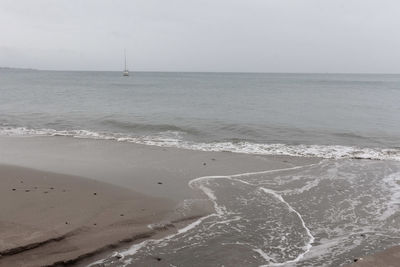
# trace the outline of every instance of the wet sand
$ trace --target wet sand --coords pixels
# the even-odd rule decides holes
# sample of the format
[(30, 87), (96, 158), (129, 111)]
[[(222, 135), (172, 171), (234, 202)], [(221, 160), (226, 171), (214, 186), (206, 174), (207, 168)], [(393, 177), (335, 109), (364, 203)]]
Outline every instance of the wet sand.
[[(165, 231), (174, 231), (179, 222), (206, 215), (211, 211), (211, 207), (200, 207), (185, 218), (180, 217), (176, 210), (179, 203), (195, 194), (188, 186), (188, 182), (197, 177), (212, 175), (224, 175), (289, 167), (315, 162), (319, 160), (284, 157), (268, 157), (229, 153), (204, 152), (103, 141), (57, 137), (33, 138), (1, 137), (0, 142), (0, 186), (1, 190), (0, 201), (1, 212), (0, 217), (0, 266), (33, 266), (54, 265), (66, 263), (79, 264), (87, 258), (123, 245), (132, 243), (136, 240), (158, 235)], [(149, 228), (148, 225), (169, 220), (169, 227)]]
[(169, 200), (151, 197), (116, 186), (81, 177), (34, 170), (26, 168), (4, 165), (0, 165), (0, 230), (0, 266), (37, 266), (50, 265), (60, 262), (72, 262), (121, 243), (154, 235), (155, 231), (148, 228), (148, 224), (159, 220), (174, 207)]
[[(203, 216), (214, 212), (211, 205), (195, 206), (183, 216), (179, 211), (183, 200), (198, 197), (201, 192), (189, 189), (188, 182), (199, 177), (218, 175), (228, 175), (288, 168), (321, 162), (316, 158), (302, 158), (279, 156), (260, 156), (222, 152), (206, 152), (123, 143), (111, 141), (80, 139), (64, 137), (0, 137), (0, 266), (56, 266), (66, 264), (82, 266), (93, 261), (107, 257), (113, 252), (150, 238), (160, 238)], [(399, 248), (395, 247), (357, 261), (353, 266), (397, 266), (399, 255)], [(354, 260), (350, 253), (344, 261), (350, 262)], [(363, 255), (356, 251), (355, 255)]]
[(367, 256), (358, 259), (354, 259), (355, 263), (348, 266), (355, 267), (395, 267), (400, 266), (400, 246), (396, 246), (375, 254)]
[[(172, 148), (166, 148), (121, 142), (63, 137), (0, 137), (0, 163), (25, 167), (65, 174), (85, 177), (131, 189), (151, 196), (171, 198), (176, 201), (192, 196), (192, 191), (188, 188), (187, 183), (194, 178), (211, 175), (226, 175), (291, 167), (318, 161), (318, 159), (289, 157), (263, 156), (225, 152), (206, 152)], [(158, 183), (162, 183), (161, 187)]]

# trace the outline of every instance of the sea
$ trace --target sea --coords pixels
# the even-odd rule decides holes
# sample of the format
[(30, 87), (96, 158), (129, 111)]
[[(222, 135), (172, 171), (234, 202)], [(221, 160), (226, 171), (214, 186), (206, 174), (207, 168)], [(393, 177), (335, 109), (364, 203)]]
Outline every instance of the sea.
[[(322, 161), (310, 165), (270, 171), (240, 174), (230, 176), (200, 177), (191, 181), (187, 186), (204, 192), (204, 199), (213, 202), (215, 212), (199, 219), (164, 238), (146, 240), (95, 264), (102, 266), (339, 266), (350, 263), (358, 257), (400, 244), (400, 75), (388, 74), (316, 74), (134, 72), (128, 77), (123, 77), (121, 72), (50, 71), (0, 69), (0, 136), (57, 136), (95, 139), (206, 151), (224, 151), (262, 155), (294, 156), (308, 158), (319, 157)], [(186, 207), (190, 208), (192, 201), (187, 200)]]

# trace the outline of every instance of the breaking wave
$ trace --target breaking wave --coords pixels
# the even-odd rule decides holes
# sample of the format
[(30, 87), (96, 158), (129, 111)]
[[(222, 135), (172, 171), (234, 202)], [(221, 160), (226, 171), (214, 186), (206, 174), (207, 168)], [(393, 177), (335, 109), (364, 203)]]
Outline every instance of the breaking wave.
[(175, 131), (169, 130), (150, 135), (135, 136), (126, 134), (118, 133), (98, 132), (87, 130), (65, 130), (43, 129), (33, 129), (22, 127), (0, 127), (0, 135), (13, 136), (66, 136), (70, 137), (107, 140), (112, 140), (120, 142), (127, 142), (146, 145), (151, 145), (163, 147), (171, 147), (202, 151), (229, 152), (262, 155), (275, 155), (305, 157), (317, 157), (331, 159), (340, 159), (344, 158), (355, 159), (386, 160), (391, 160), (400, 161), (400, 148), (373, 148), (349, 146), (337, 145), (307, 145), (303, 144), (297, 145), (292, 145), (279, 143), (271, 144), (266, 144), (254, 143), (246, 141), (228, 142), (195, 142), (186, 140), (182, 137), (187, 133), (179, 130)]

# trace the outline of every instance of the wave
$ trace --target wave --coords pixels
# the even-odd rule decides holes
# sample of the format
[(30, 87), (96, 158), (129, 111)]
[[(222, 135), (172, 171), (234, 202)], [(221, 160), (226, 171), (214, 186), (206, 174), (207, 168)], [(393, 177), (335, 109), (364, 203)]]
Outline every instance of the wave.
[(193, 128), (185, 127), (185, 128), (174, 125), (168, 124), (158, 124), (138, 123), (132, 122), (113, 119), (105, 119), (100, 121), (100, 123), (108, 127), (110, 127), (123, 130), (136, 131), (159, 132), (169, 131), (173, 131), (192, 134), (195, 135), (200, 133), (199, 131)]
[(305, 157), (317, 157), (329, 159), (358, 159), (381, 160), (391, 160), (400, 161), (400, 148), (372, 148), (351, 146), (335, 145), (292, 145), (279, 143), (271, 144), (264, 144), (245, 141), (225, 142), (196, 142), (185, 140), (181, 137), (186, 132), (169, 130), (150, 135), (134, 136), (121, 133), (116, 133), (98, 132), (87, 130), (66, 130), (44, 129), (33, 129), (22, 127), (0, 127), (0, 135), (13, 136), (67, 136), (77, 138), (82, 138), (108, 140), (112, 140), (120, 142), (126, 142), (164, 147), (171, 147), (202, 151), (219, 152), (228, 152), (261, 155), (275, 155)]

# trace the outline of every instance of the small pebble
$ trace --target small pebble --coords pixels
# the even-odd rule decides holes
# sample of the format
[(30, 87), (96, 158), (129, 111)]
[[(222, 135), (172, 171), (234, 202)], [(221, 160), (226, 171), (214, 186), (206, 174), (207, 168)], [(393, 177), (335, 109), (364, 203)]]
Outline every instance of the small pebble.
[(49, 192), (47, 191), (42, 192), (45, 194), (46, 194)]
[(92, 225), (96, 226), (98, 224), (95, 223)]
[(158, 182), (158, 184), (162, 184), (162, 182)]
[(93, 192), (93, 195), (97, 195), (96, 191), (94, 194)]
[(124, 216), (124, 214), (120, 214), (120, 216)]
[(15, 187), (14, 189), (13, 187), (12, 191), (16, 191)]
[(206, 163), (203, 163), (203, 166), (206, 166)]
[(157, 259), (156, 257), (157, 261), (161, 261), (161, 258), (157, 257)]
[(20, 183), (23, 183), (23, 181), (20, 181)]
[(30, 190), (25, 190), (25, 192), (30, 192)]
[(50, 187), (51, 190), (55, 189), (53, 188), (55, 187)]
[(65, 222), (65, 224), (68, 224), (68, 222)]
[(213, 158), (210, 160), (214, 161), (217, 159)]

